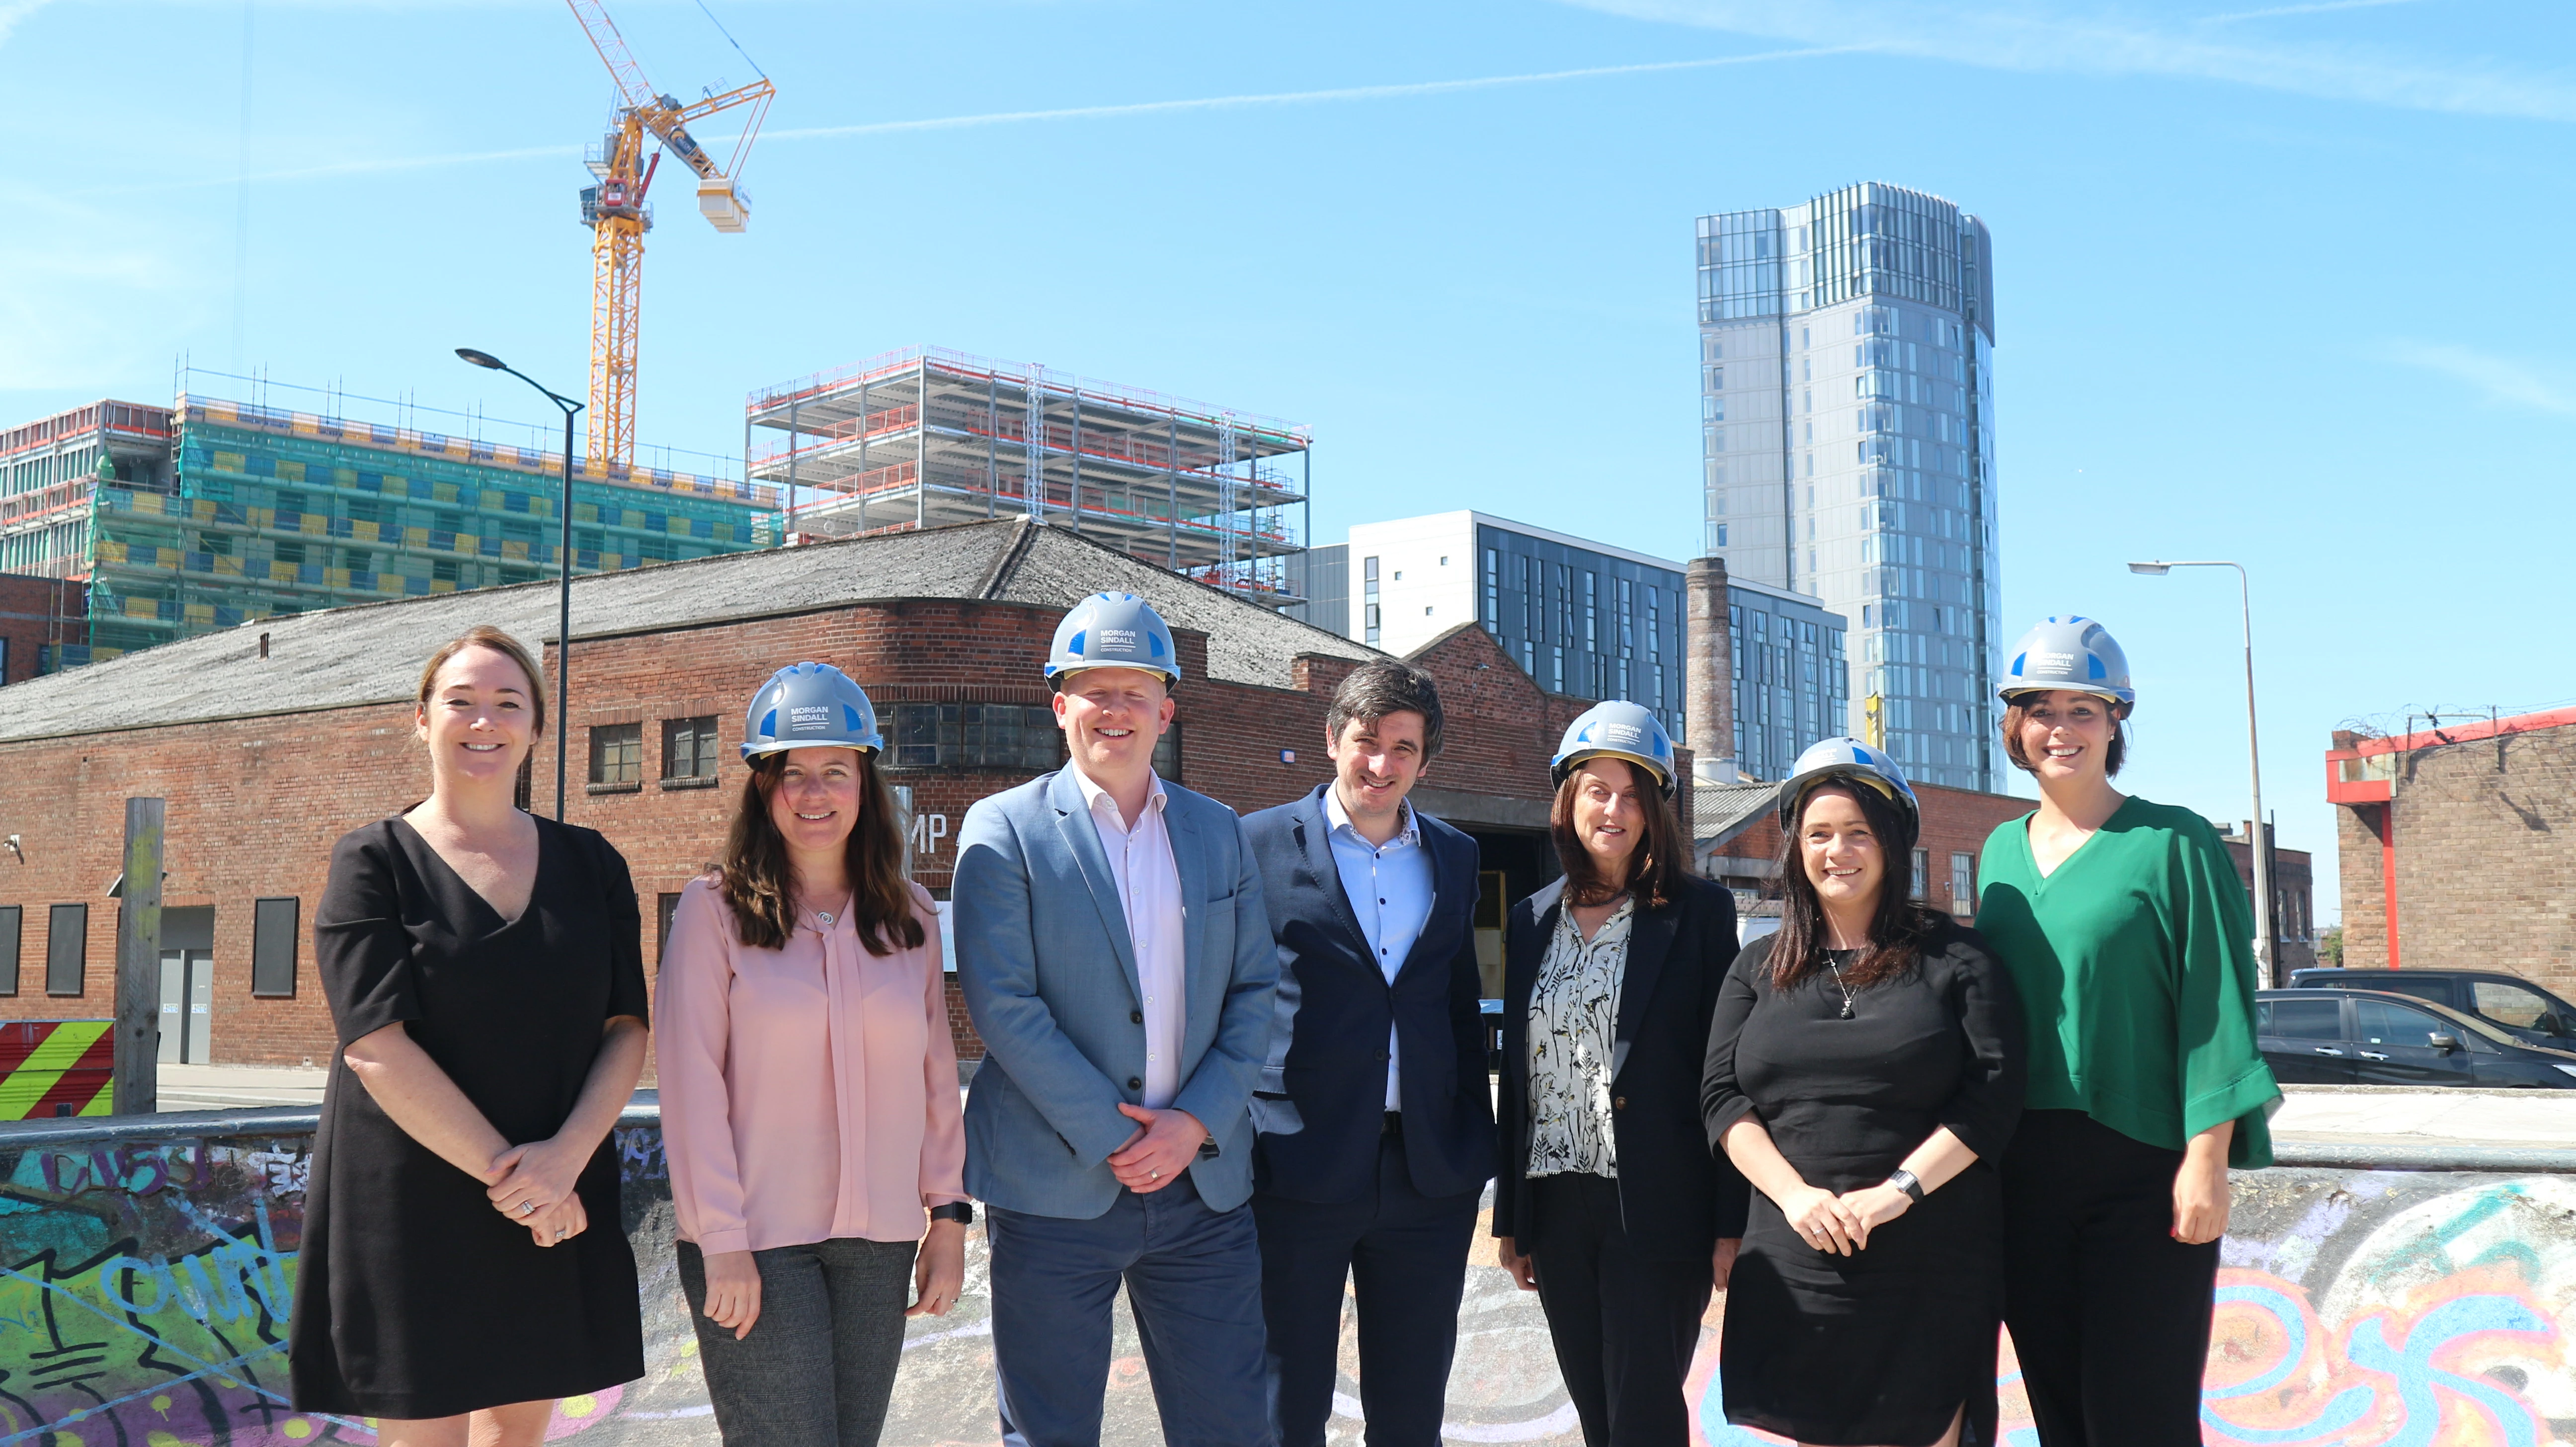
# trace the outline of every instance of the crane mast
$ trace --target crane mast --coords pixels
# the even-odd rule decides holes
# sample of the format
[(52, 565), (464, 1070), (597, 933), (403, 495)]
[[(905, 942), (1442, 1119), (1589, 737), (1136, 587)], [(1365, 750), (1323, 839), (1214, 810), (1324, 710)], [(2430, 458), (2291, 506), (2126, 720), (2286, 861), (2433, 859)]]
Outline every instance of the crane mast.
[[(775, 91), (767, 78), (689, 103), (654, 91), (599, 0), (566, 0), (615, 82), (619, 95), (610, 129), (587, 164), (597, 183), (582, 191), (582, 220), (594, 230), (588, 461), (609, 471), (629, 470), (633, 466), (641, 276), (645, 234), (653, 224), (646, 198), (664, 152), (677, 158), (694, 174), (699, 210), (719, 232), (741, 232), (747, 225), (749, 202), (738, 181)], [(690, 123), (736, 108), (747, 108), (728, 163), (720, 167), (689, 131)], [(662, 149), (647, 158), (648, 140)]]

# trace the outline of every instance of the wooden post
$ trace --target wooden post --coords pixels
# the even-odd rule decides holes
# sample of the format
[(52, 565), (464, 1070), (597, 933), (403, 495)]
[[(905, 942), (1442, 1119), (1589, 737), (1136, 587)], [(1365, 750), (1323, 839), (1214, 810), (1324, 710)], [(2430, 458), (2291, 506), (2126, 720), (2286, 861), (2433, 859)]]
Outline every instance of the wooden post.
[(113, 1072), (113, 1114), (152, 1114), (157, 1108), (157, 1034), (161, 1001), (160, 952), (165, 800), (138, 797), (126, 799), (123, 887), (118, 911)]

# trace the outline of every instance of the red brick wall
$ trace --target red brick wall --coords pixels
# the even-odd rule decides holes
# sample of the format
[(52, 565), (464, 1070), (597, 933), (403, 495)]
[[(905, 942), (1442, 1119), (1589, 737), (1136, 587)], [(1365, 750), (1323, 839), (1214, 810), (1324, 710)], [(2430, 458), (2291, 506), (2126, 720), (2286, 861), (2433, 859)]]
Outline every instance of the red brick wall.
[[(390, 705), (0, 745), (0, 813), (23, 838), (26, 864), (0, 853), (0, 904), (24, 905), (19, 994), (0, 998), (0, 1019), (102, 1017), (112, 1013), (115, 907), (102, 893), (119, 868), (124, 798), (165, 797), (170, 861), (165, 905), (216, 907), (214, 1057), (218, 1062), (297, 1064), (328, 1059), (333, 1032), (312, 964), (310, 921), (336, 837), (420, 799), (429, 783), (406, 705)], [(738, 760), (743, 711), (754, 689), (784, 662), (829, 661), (865, 683), (875, 701), (1046, 702), (1041, 670), (1058, 611), (1014, 604), (917, 600), (575, 642), (568, 819), (603, 832), (627, 857), (644, 911), (647, 970), (657, 966), (657, 896), (676, 893), (718, 853), (745, 774)], [(1184, 631), (1175, 639), (1188, 682), (1178, 691), (1182, 782), (1244, 812), (1288, 801), (1330, 777), (1322, 736), (1326, 701), (1349, 662), (1316, 656), (1297, 660), (1298, 690), (1208, 681), (1204, 635)], [(1444, 787), (1546, 799), (1546, 761), (1562, 728), (1587, 701), (1543, 693), (1473, 627), (1434, 644), (1415, 659), (1440, 679), (1449, 718), (1447, 750), (1435, 771)], [(946, 816), (929, 850), (913, 855), (916, 880), (943, 897), (950, 882), (957, 830), (973, 801), (1026, 780), (1025, 770), (890, 770), (889, 780), (913, 787), (916, 814)], [(303, 900), (297, 997), (266, 1001), (250, 996), (252, 899), (279, 894)], [(86, 993), (56, 1000), (43, 994), (47, 904), (89, 902)], [(719, 771), (715, 787), (662, 787), (662, 720), (704, 715), (718, 719)], [(644, 779), (638, 789), (593, 794), (587, 784), (590, 727), (631, 721), (642, 726)], [(535, 751), (531, 798), (541, 812), (553, 806), (552, 740)], [(962, 1054), (982, 1054), (952, 986), (951, 1018)]]
[(37, 675), (40, 648), (49, 643), (85, 643), (84, 619), (86, 602), (83, 583), (0, 573), (0, 640), (6, 640), (5, 674), (0, 674), (0, 684), (19, 682)]

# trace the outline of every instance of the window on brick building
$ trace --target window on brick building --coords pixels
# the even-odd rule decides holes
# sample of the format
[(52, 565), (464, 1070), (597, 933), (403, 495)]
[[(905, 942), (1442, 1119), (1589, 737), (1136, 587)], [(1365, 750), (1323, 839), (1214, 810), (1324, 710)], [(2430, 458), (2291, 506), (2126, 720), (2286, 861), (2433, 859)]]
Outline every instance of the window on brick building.
[(888, 741), (884, 758), (888, 768), (985, 768), (1039, 771), (1055, 768), (1062, 758), (1061, 735), (1049, 706), (952, 703), (895, 703), (887, 706), (881, 719)]
[(300, 899), (296, 897), (271, 897), (254, 900), (252, 960), (252, 994), (258, 998), (292, 998), (296, 993)]
[(84, 903), (54, 904), (49, 909), (46, 990), (51, 996), (80, 996), (84, 990), (88, 905)]
[(713, 779), (717, 776), (717, 721), (713, 715), (665, 721), (662, 726), (662, 778), (666, 780)]
[(1965, 852), (1953, 852), (1950, 856), (1950, 884), (1951, 908), (1954, 914), (1963, 915), (1973, 914), (1975, 909), (1974, 878), (1974, 857)]
[(1157, 774), (1166, 781), (1177, 782), (1181, 779), (1180, 756), (1181, 725), (1176, 721), (1158, 738), (1153, 755), (1153, 766)]
[(590, 731), (589, 783), (594, 786), (640, 786), (642, 759), (640, 722), (593, 726)]
[(1928, 898), (1929, 851), (1922, 848), (1912, 850), (1911, 865), (1912, 878), (1910, 895), (1918, 900)]
[(676, 909), (682, 897), (681, 893), (672, 892), (657, 894), (657, 944), (655, 957), (658, 964), (666, 951)]
[(19, 971), (24, 907), (16, 905), (0, 906), (0, 995), (13, 996), (19, 993)]

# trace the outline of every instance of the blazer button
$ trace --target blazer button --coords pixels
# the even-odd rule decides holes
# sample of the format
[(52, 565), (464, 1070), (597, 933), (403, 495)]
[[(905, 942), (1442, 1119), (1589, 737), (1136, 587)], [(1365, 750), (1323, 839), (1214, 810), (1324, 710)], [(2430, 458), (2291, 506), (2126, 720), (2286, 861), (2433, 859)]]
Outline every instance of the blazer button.
[(1378, 1052), (1376, 1057), (1379, 1062), (1386, 1062), (1389, 1058), (1389, 1053), (1382, 1050)]
[(1628, 1104), (1624, 1096), (1619, 1096), (1614, 1098), (1613, 1104), (1615, 1109), (1625, 1109)]
[(1130, 1077), (1127, 1082), (1127, 1087), (1132, 1090), (1141, 1090), (1143, 1082), (1140, 1077)]
[(1141, 1010), (1131, 1010), (1130, 1018), (1132, 1023), (1142, 1024), (1144, 1019)]

